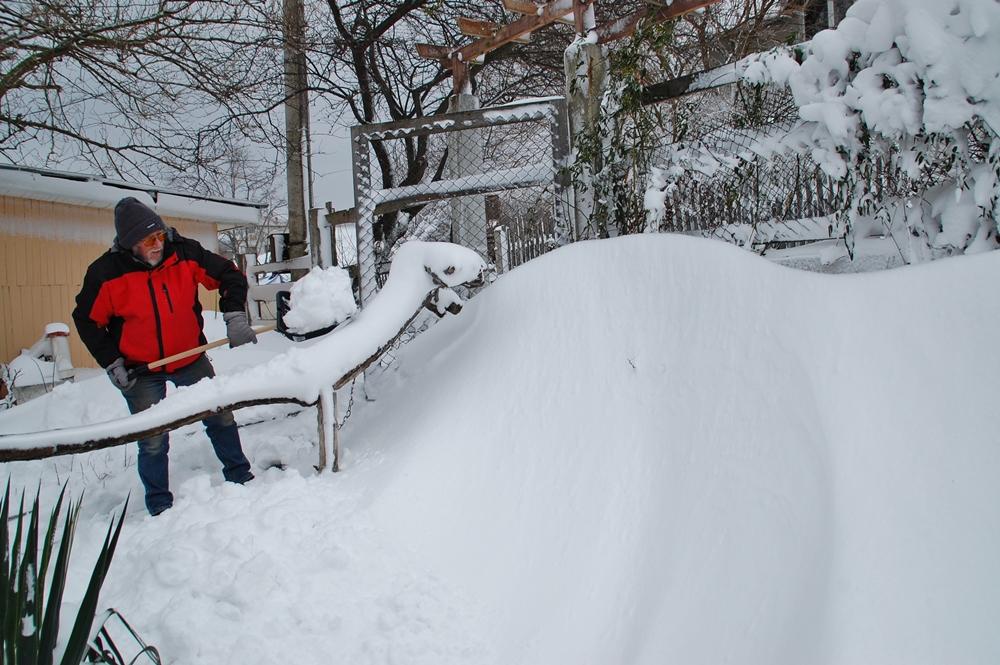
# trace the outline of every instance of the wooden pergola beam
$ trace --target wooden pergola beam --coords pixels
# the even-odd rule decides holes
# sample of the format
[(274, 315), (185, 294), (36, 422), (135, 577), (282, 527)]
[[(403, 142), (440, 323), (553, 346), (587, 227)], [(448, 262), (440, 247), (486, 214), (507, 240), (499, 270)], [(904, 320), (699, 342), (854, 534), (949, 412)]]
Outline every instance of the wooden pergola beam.
[[(521, 41), (533, 31), (558, 21), (573, 24), (578, 34), (584, 33), (584, 14), (587, 6), (596, 0), (554, 0), (540, 7), (527, 0), (504, 0), (505, 8), (510, 12), (522, 14), (522, 18), (504, 26), (462, 17), (458, 19), (460, 30), (466, 35), (480, 38), (467, 45), (454, 48), (428, 44), (416, 44), (418, 55), (423, 58), (437, 60), (452, 68), (455, 94), (466, 92), (469, 82), (469, 65), (489, 52), (509, 42)], [(597, 43), (602, 44), (626, 37), (635, 32), (640, 21), (652, 11), (653, 15), (648, 19), (656, 24), (714, 4), (720, 0), (674, 0), (670, 5), (658, 5), (652, 10), (648, 7), (620, 19), (596, 27)]]
[[(491, 22), (463, 17), (457, 19), (459, 30), (463, 35), (480, 38), (486, 38), (491, 37), (502, 28), (499, 24)], [(530, 32), (511, 40), (518, 43), (530, 43)]]
[[(526, 0), (504, 0), (505, 9), (512, 13), (517, 13), (525, 15), (537, 15), (539, 11), (542, 7)], [(556, 18), (555, 22), (571, 25), (575, 24), (573, 12), (567, 14)], [(589, 0), (590, 3), (595, 0)]]
[(536, 15), (541, 7), (527, 0), (504, 0), (504, 5), (506, 10), (513, 13), (517, 13), (525, 15)]
[(456, 94), (466, 93), (469, 82), (468, 65), (488, 52), (505, 44), (519, 39), (537, 29), (545, 26), (569, 15), (569, 20), (574, 21), (574, 7), (582, 0), (555, 0), (542, 7), (531, 5), (534, 9), (531, 14), (500, 28), (490, 36), (483, 37), (463, 47), (453, 48), (424, 44), (417, 44), (418, 55), (425, 58), (449, 62), (453, 73), (453, 89)]
[(470, 62), (462, 59), (457, 51), (452, 53), (451, 60), (451, 64), (453, 83), (453, 94), (457, 95), (464, 94), (471, 94)]
[(527, 15), (520, 19), (501, 28), (492, 36), (479, 39), (468, 45), (458, 48), (455, 53), (460, 61), (467, 63), (482, 55), (537, 29), (541, 28), (573, 12), (574, 0), (554, 0), (543, 7), (536, 7), (536, 12), (532, 15)]
[(416, 49), (420, 58), (444, 61), (450, 63), (451, 59), (452, 48), (448, 47), (423, 43), (416, 43)]

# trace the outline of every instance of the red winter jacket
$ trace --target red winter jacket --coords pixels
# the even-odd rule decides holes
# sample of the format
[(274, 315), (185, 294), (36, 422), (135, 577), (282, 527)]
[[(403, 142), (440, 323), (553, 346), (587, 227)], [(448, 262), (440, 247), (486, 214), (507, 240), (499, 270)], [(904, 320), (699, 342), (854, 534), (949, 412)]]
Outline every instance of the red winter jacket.
[[(205, 249), (196, 241), (182, 237), (174, 229), (165, 244), (164, 259), (153, 268), (117, 245), (97, 259), (88, 269), (73, 315), (80, 337), (99, 364), (105, 368), (122, 356), (128, 366), (141, 366), (204, 344), (202, 308), (198, 300), (198, 284), (220, 292), (220, 311), (244, 311), (248, 287), (245, 275), (230, 261)], [(169, 373), (196, 361), (197, 355), (165, 365)]]

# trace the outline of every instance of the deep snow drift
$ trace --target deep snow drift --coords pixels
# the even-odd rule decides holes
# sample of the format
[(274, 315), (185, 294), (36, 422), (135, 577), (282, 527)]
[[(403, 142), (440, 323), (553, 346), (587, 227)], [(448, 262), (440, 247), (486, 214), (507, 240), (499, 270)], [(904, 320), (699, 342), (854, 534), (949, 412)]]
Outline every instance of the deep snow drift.
[[(982, 662), (1000, 659), (1000, 499), (997, 406), (1000, 254), (996, 252), (864, 275), (818, 275), (786, 269), (722, 243), (677, 236), (643, 236), (571, 245), (516, 269), (406, 347), (374, 404), (357, 399), (342, 435), (343, 473), (315, 475), (315, 411), (270, 406), (239, 412), (245, 444), (259, 478), (245, 488), (225, 484), (200, 427), (186, 427), (171, 437), (175, 508), (154, 520), (133, 503), (101, 602), (118, 608), (170, 663), (561, 662)], [(86, 567), (111, 513), (137, 484), (133, 448), (66, 459), (5, 465), (18, 487), (42, 479), (45, 496), (55, 496), (60, 479), (87, 490), (77, 563)], [(0, 431), (11, 431), (43, 410), (111, 418), (125, 403), (100, 376), (0, 415)], [(229, 371), (268, 354), (263, 345), (215, 355), (220, 370)]]

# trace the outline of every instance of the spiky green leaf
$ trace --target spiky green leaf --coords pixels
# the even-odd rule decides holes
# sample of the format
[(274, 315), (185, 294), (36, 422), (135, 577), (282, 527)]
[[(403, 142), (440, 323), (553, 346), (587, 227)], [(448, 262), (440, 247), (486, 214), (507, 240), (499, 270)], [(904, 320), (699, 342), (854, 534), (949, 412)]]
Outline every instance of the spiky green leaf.
[[(8, 605), (10, 601), (9, 591), (11, 587), (9, 539), (9, 513), (10, 481), (9, 477), (6, 489), (0, 508), (0, 543), (0, 552), (2, 552), (2, 565), (0, 565), (0, 587), (3, 591), (3, 596), (0, 600), (0, 631), (6, 631), (6, 620)], [(5, 663), (7, 659), (5, 639), (0, 654), (0, 664)]]
[(16, 665), (17, 650), (19, 630), (19, 624), (22, 613), (23, 597), (20, 580), (21, 558), (21, 546), (24, 522), (24, 494), (22, 491), (19, 510), (16, 520), (15, 534), (11, 544), (9, 582), (6, 590), (8, 600), (5, 621), (3, 628), (4, 645), (7, 661), (8, 665)]
[[(45, 601), (45, 612), (39, 635), (38, 658), (39, 665), (52, 665), (53, 655), (58, 635), (60, 610), (68, 571), (68, 564), (78, 516), (80, 503), (74, 506), (72, 500), (68, 505), (61, 537), (52, 573), (52, 586)], [(63, 495), (62, 493), (51, 518), (54, 523), (57, 519), (62, 505)]]
[(78, 665), (85, 654), (90, 633), (96, 613), (99, 595), (119, 538), (127, 510), (128, 502), (127, 498), (117, 525), (111, 524), (104, 544), (102, 548), (67, 644), (61, 663), (65, 665)]

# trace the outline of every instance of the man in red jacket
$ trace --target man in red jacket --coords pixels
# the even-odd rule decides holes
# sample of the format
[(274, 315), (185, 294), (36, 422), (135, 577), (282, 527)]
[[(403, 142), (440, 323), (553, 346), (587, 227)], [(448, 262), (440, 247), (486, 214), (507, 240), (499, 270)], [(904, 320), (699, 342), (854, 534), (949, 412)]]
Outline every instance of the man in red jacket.
[[(115, 227), (117, 236), (111, 249), (89, 266), (73, 315), (80, 337), (99, 364), (106, 369), (111, 382), (122, 391), (131, 413), (141, 412), (165, 397), (167, 382), (186, 387), (214, 374), (214, 368), (204, 354), (181, 359), (154, 370), (144, 369), (147, 364), (204, 344), (202, 309), (198, 299), (198, 285), (218, 290), (231, 347), (258, 341), (245, 312), (248, 284), (245, 275), (231, 262), (169, 229), (155, 212), (133, 197), (123, 198), (115, 207)], [(168, 470), (169, 437), (166, 433), (139, 441), (138, 471), (145, 490), (145, 503), (150, 514), (156, 515), (171, 507), (174, 499), (169, 489)], [(231, 411), (209, 417), (203, 421), (227, 481), (243, 484), (254, 477), (242, 448), (238, 428)]]

